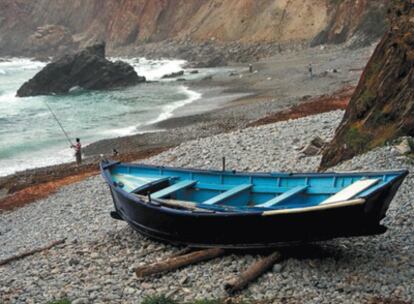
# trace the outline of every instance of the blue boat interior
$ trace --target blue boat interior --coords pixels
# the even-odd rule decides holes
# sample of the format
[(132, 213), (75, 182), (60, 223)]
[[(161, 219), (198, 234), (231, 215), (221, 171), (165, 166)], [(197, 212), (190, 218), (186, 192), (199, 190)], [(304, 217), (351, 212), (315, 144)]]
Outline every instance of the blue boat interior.
[(303, 174), (269, 173), (237, 173), (229, 171), (212, 171), (180, 169), (141, 165), (130, 165), (118, 164), (110, 167), (110, 177), (113, 183), (123, 190), (132, 195), (144, 195), (156, 200), (164, 199), (191, 202), (202, 208), (217, 210), (224, 208), (229, 208), (243, 210), (268, 210), (309, 207), (332, 202), (339, 199), (341, 201), (367, 196), (400, 176), (402, 172), (361, 173)]

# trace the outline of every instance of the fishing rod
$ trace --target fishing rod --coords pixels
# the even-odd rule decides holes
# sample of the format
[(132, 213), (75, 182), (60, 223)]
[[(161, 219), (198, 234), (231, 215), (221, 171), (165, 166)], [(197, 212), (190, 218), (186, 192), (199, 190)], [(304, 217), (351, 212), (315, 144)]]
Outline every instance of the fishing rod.
[(62, 125), (57, 117), (49, 105), (45, 100), (43, 100), (45, 104), (58, 124), (59, 125), (67, 140), (72, 147), (73, 145), (67, 133), (63, 127), (63, 125)]

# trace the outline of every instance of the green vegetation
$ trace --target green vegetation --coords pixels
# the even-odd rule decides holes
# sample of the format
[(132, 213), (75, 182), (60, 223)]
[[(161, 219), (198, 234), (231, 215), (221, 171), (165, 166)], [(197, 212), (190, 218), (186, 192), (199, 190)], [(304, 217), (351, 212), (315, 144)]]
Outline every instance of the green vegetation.
[(70, 300), (66, 299), (61, 299), (63, 300), (58, 300), (49, 302), (46, 304), (71, 304)]
[(155, 296), (147, 297), (140, 303), (142, 304), (178, 304), (177, 302), (163, 295), (158, 295), (160, 296)]
[[(153, 296), (145, 298), (140, 304), (224, 304), (224, 301), (220, 300), (210, 300), (206, 299), (200, 300), (196, 300), (189, 302), (184, 302), (186, 303), (176, 301), (169, 298), (163, 295), (159, 295), (157, 296)], [(250, 303), (244, 302), (237, 302), (235, 303), (242, 304), (248, 304)]]
[(345, 139), (346, 143), (349, 147), (350, 148), (355, 151), (363, 151), (367, 148), (369, 143), (371, 139), (369, 135), (365, 134), (362, 134), (357, 127), (353, 126), (351, 126), (347, 132), (345, 136)]
[(223, 302), (219, 300), (197, 300), (191, 303), (192, 304), (222, 304)]
[[(154, 296), (147, 297), (139, 304), (223, 304), (225, 303), (221, 300), (210, 300), (206, 299), (200, 300), (196, 300), (189, 302), (179, 302), (167, 297), (164, 295), (158, 295)], [(46, 304), (71, 304), (71, 301), (67, 299), (61, 299), (63, 300), (58, 300), (49, 302)], [(238, 304), (248, 304), (250, 303), (244, 302), (235, 302)], [(2, 304), (2, 302), (0, 302), (0, 304)]]
[(343, 0), (330, 0), (330, 4), (333, 5), (339, 5), (343, 3), (345, 1)]
[(361, 95), (358, 100), (357, 105), (357, 109), (359, 118), (365, 115), (366, 111), (367, 111), (372, 108), (374, 101), (375, 103), (376, 95), (371, 92), (370, 90), (366, 89)]

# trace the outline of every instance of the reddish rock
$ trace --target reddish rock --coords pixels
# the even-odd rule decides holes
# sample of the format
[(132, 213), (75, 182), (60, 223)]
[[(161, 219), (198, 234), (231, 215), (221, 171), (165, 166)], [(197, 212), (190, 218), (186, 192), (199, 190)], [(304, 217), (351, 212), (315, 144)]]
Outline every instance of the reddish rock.
[(26, 45), (28, 49), (35, 53), (53, 53), (56, 55), (62, 55), (70, 52), (78, 48), (78, 44), (74, 42), (74, 40), (70, 30), (63, 26), (57, 25), (53, 25), (49, 24), (37, 28), (36, 32), (28, 37)]
[(414, 1), (394, 1), (394, 5), (389, 12), (391, 27), (380, 42), (366, 67), (355, 92), (349, 104), (342, 122), (336, 132), (334, 139), (325, 150), (321, 164), (321, 169), (325, 169), (353, 156), (384, 144), (389, 141), (404, 135), (414, 136), (414, 24), (413, 20), (414, 14)]
[[(319, 42), (324, 43), (341, 42), (349, 40), (358, 32), (368, 33), (371, 41), (379, 36), (372, 36), (369, 30), (381, 31), (377, 21), (381, 21), (385, 11), (383, 4), (389, 0), (354, 0), (336, 1), (314, 0), (285, 0), (281, 1), (233, 0), (220, 1), (206, 0), (104, 0), (79, 0), (67, 1), (45, 0), (32, 1), (22, 0), (0, 0), (0, 54), (17, 55), (33, 55), (36, 51), (27, 47), (27, 41), (35, 41), (40, 38), (51, 45), (71, 37), (65, 33), (70, 33), (73, 40), (81, 48), (100, 40), (106, 40), (110, 50), (140, 45), (144, 43), (171, 40), (203, 42), (208, 41), (216, 43), (226, 42), (257, 43), (300, 43), (311, 40), (316, 36), (320, 37)], [(55, 26), (55, 32), (44, 37), (39, 35), (37, 28)], [(55, 55), (56, 49), (38, 49), (44, 55)]]

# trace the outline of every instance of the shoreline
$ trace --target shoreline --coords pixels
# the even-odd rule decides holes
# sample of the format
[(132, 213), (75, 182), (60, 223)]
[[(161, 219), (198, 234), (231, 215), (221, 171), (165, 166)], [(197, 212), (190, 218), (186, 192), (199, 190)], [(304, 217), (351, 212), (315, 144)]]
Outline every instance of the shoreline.
[[(18, 303), (43, 303), (64, 299), (77, 303), (101, 302), (116, 303), (139, 303), (150, 296), (159, 295), (186, 302), (202, 299), (223, 299), (227, 296), (222, 282), (243, 271), (250, 265), (262, 257), (263, 252), (232, 252), (222, 257), (149, 278), (139, 279), (133, 274), (137, 267), (164, 259), (184, 249), (170, 244), (156, 242), (136, 232), (123, 221), (113, 220), (109, 215), (114, 206), (107, 185), (98, 174), (96, 165), (100, 157), (92, 157), (81, 167), (60, 165), (55, 167), (32, 170), (9, 180), (9, 186), (15, 190), (16, 197), (34, 198), (35, 203), (0, 213), (0, 257), (4, 259), (44, 246), (50, 242), (64, 239), (65, 243), (0, 267), (0, 301)], [(344, 115), (344, 110), (359, 76), (352, 71), (358, 63), (345, 66), (348, 72), (341, 75), (327, 74), (309, 80), (303, 73), (303, 64), (279, 67), (286, 72), (286, 79), (279, 78), (277, 70), (262, 70), (252, 75), (246, 74), (226, 87), (227, 92), (235, 93), (238, 87), (255, 91), (254, 95), (239, 98), (209, 112), (175, 118), (163, 122), (166, 131), (106, 141), (97, 144), (95, 153), (120, 142), (126, 150), (119, 156), (123, 162), (142, 157), (140, 161), (147, 164), (205, 169), (221, 169), (222, 156), (226, 156), (226, 168), (231, 170), (257, 172), (310, 172), (318, 170), (321, 154), (306, 154), (303, 149), (318, 136), (324, 143), (331, 140)], [(414, 228), (412, 224), (414, 193), (414, 179), (411, 172), (407, 177), (390, 205), (382, 224), (389, 228), (385, 234), (367, 237), (344, 238), (289, 247), (283, 262), (275, 265), (262, 276), (237, 295), (236, 300), (263, 303), (411, 303), (414, 295), (412, 284), (414, 252)], [(403, 155), (393, 146), (385, 146), (355, 157), (331, 169), (337, 171), (377, 171), (404, 168), (414, 172), (414, 164), (409, 156)], [(198, 83), (199, 87), (210, 88), (220, 83), (220, 78)], [(269, 76), (277, 81), (268, 81)]]
[[(79, 168), (74, 162), (40, 168), (30, 169), (5, 177), (0, 177), (0, 187), (7, 188), (11, 191), (9, 195), (0, 195), (0, 213), (22, 207), (30, 203), (54, 193), (60, 188), (99, 174), (98, 163), (101, 158), (95, 157), (88, 158)], [(256, 127), (277, 122), (286, 121), (338, 110), (344, 110), (353, 92), (354, 87), (347, 87), (329, 95), (322, 95), (289, 108), (285, 110), (250, 123), (244, 128)], [(179, 146), (179, 144), (174, 144), (168, 145), (165, 143), (149, 147), (144, 145), (139, 151), (130, 152), (114, 157), (108, 154), (104, 156), (118, 161), (127, 162), (142, 160), (158, 155), (158, 154)], [(222, 134), (230, 132), (235, 130), (230, 130), (217, 134)], [(172, 123), (176, 125), (172, 118), (167, 124)], [(192, 122), (188, 122), (190, 126)]]
[[(361, 72), (360, 67), (364, 65), (373, 48), (366, 48), (352, 51), (347, 49), (333, 48), (322, 52), (318, 49), (308, 49), (304, 55), (303, 52), (288, 53), (281, 57), (266, 59), (253, 64), (254, 68), (257, 72), (249, 73), (247, 67), (233, 66), (240, 71), (235, 75), (225, 75), (215, 76), (211, 79), (192, 81), (183, 81), (183, 85), (187, 86), (192, 90), (204, 92), (202, 98), (187, 106), (193, 110), (179, 108), (179, 114), (157, 123), (148, 127), (148, 131), (156, 129), (162, 130), (146, 133), (101, 140), (84, 147), (84, 155), (96, 164), (100, 154), (110, 157), (114, 147), (129, 161), (133, 161), (134, 157), (127, 157), (155, 149), (166, 149), (170, 147), (175, 147), (184, 142), (213, 135), (246, 128), (256, 121), (306, 102), (311, 98), (331, 94), (335, 95), (337, 91), (348, 85), (355, 85)], [(37, 176), (42, 176), (43, 171), (51, 172), (50, 182), (66, 176), (67, 168), (73, 168), (74, 163), (67, 163), (46, 168), (39, 168), (28, 170), (0, 178), (0, 199), (6, 200), (18, 189), (32, 186), (27, 180), (35, 180)], [(304, 62), (311, 56), (321, 74), (310, 80), (303, 71)], [(339, 60), (346, 67), (343, 72), (337, 74), (325, 73), (326, 68), (338, 65), (334, 60)], [(290, 72), (291, 77), (285, 77), (286, 69)], [(20, 186), (10, 187), (11, 181)]]
[[(133, 272), (137, 267), (164, 259), (181, 250), (173, 245), (153, 241), (136, 232), (124, 222), (113, 220), (108, 214), (114, 207), (107, 185), (98, 175), (62, 188), (53, 195), (22, 208), (0, 215), (0, 221), (8, 224), (0, 226), (0, 243), (8, 245), (0, 247), (0, 257), (6, 258), (34, 248), (38, 248), (55, 240), (66, 239), (66, 243), (41, 254), (37, 254), (1, 267), (0, 290), (5, 301), (20, 302), (30, 299), (37, 303), (66, 298), (74, 302), (140, 303), (145, 297), (163, 294), (174, 299), (188, 301), (207, 297), (217, 299), (226, 297), (222, 281), (232, 273), (240, 273), (262, 256), (264, 252), (243, 252), (231, 253), (220, 258), (193, 265), (155, 277), (138, 279)], [(377, 303), (377, 299), (384, 299), (384, 303), (409, 303), (414, 293), (409, 282), (413, 272), (409, 263), (414, 258), (412, 248), (414, 234), (411, 223), (413, 194), (412, 190), (414, 179), (409, 175), (392, 203), (383, 222), (389, 229), (386, 234), (368, 237), (343, 238), (289, 248), (286, 260), (274, 267), (238, 295), (239, 299), (263, 302), (310, 303)], [(325, 142), (330, 140), (342, 118), (344, 111), (335, 111), (259, 126), (190, 141), (153, 157), (145, 159), (144, 163), (206, 169), (220, 168), (222, 155), (228, 155), (228, 168), (239, 171), (274, 172), (292, 171), (297, 172), (312, 171), (317, 168), (321, 155), (303, 156), (298, 147), (309, 143), (317, 133)], [(368, 171), (407, 167), (413, 172), (413, 163), (406, 157), (398, 157), (398, 152), (390, 147), (383, 147), (357, 157), (334, 168), (339, 171), (363, 170)]]

